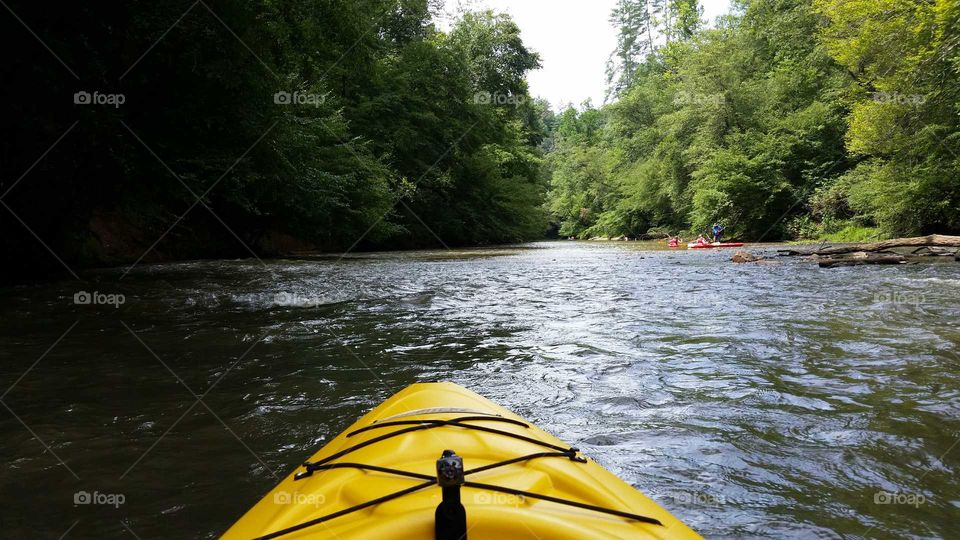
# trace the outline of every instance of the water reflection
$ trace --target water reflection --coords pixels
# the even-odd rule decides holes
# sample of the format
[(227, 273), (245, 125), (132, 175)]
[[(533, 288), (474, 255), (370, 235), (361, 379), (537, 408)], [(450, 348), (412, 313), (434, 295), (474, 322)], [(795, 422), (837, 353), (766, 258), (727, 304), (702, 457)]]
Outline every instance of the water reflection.
[[(731, 265), (728, 252), (651, 251), (639, 245), (558, 243), (486, 250), (376, 254), (256, 263), (242, 260), (140, 266), (122, 280), (118, 270), (91, 271), (85, 281), (25, 286), (3, 290), (2, 373), (6, 388), (27, 372), (2, 400), (11, 409), (0, 416), (4, 455), (2, 527), (12, 536), (58, 536), (76, 523), (68, 537), (122, 536), (134, 531), (139, 537), (216, 537), (285, 473), (366, 410), (409, 383), (426, 380), (455, 380), (499, 402), (580, 448), (710, 538), (950, 537), (960, 510), (956, 469), (960, 453), (960, 360), (957, 356), (960, 270), (950, 265), (822, 270), (800, 260), (774, 266)], [(80, 290), (125, 295), (122, 306), (73, 303)], [(125, 495), (120, 506), (73, 504), (78, 491)], [(60, 343), (43, 354), (73, 324)]]

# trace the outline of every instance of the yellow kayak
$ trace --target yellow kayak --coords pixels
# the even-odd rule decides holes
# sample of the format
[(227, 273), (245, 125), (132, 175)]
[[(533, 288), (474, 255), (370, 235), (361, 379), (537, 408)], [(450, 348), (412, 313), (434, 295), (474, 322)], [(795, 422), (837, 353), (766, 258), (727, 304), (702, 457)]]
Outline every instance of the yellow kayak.
[(574, 448), (478, 394), (451, 383), (414, 384), (393, 396), (356, 422), (289, 475), (227, 531), (223, 539), (257, 539), (314, 540), (469, 538), (475, 540), (701, 539), (699, 535), (662, 508)]

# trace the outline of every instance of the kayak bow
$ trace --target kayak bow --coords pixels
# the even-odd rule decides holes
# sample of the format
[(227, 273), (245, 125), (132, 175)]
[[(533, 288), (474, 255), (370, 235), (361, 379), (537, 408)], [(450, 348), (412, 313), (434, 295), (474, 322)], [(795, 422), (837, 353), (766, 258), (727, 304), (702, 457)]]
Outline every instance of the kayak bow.
[(469, 540), (537, 539), (566, 540), (618, 539), (700, 539), (696, 533), (657, 504), (578, 451), (511, 412), (473, 392), (451, 383), (415, 384), (394, 395), (338, 436), (278, 485), (226, 532), (224, 539), (404, 539), (459, 538), (469, 532)]

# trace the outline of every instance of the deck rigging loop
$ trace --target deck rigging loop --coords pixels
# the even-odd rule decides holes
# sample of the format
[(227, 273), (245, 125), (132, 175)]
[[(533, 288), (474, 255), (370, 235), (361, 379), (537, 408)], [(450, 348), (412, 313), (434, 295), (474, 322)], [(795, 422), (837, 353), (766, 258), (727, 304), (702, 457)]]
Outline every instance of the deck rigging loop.
[[(495, 485), (468, 481), (467, 476), (517, 463), (546, 458), (565, 458), (580, 463), (587, 463), (586, 459), (580, 456), (578, 448), (566, 448), (533, 438), (510, 432), (463, 422), (482, 420), (507, 422), (529, 428), (527, 424), (506, 418), (469, 416), (446, 420), (402, 421), (373, 424), (350, 433), (347, 437), (373, 429), (401, 425), (410, 426), (371, 439), (348, 448), (316, 462), (305, 462), (303, 466), (305, 470), (297, 473), (293, 480), (301, 480), (311, 476), (318, 471), (350, 468), (396, 475), (423, 481), (418, 484), (348, 508), (284, 529), (259, 537), (254, 540), (271, 540), (352, 513), (405, 496), (438, 484), (443, 490), (443, 502), (437, 507), (436, 514), (437, 524), (436, 539), (457, 538), (463, 539), (465, 534), (465, 513), (461, 516), (457, 509), (464, 510), (460, 500), (460, 488), (479, 489), (504, 493), (574, 507), (654, 525), (664, 525), (659, 520), (650, 517), (561, 498)], [(449, 449), (445, 451), (437, 463), (437, 476), (359, 463), (342, 462), (336, 463), (332, 461), (359, 449), (403, 434), (444, 426), (450, 426), (487, 432), (518, 439), (548, 448), (554, 451), (533, 453), (470, 469), (464, 471), (462, 459)], [(462, 522), (464, 530), (459, 530)]]

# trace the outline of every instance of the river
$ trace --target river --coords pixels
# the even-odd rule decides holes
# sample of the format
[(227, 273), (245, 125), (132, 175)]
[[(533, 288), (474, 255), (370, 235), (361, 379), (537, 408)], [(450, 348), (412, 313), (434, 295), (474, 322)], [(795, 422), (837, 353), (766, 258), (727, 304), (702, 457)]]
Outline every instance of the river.
[[(498, 402), (576, 446), (709, 538), (956, 538), (960, 520), (960, 355), (960, 266), (944, 265), (826, 269), (793, 258), (772, 266), (730, 264), (731, 251), (670, 251), (639, 243), (556, 242), (487, 249), (365, 254), (304, 260), (183, 262), (84, 272), (81, 280), (25, 285), (0, 289), (2, 403), (0, 429), (3, 536), (11, 538), (215, 538), (290, 470), (370, 408), (411, 382), (454, 380)], [(74, 302), (81, 291), (92, 293), (89, 304)]]

